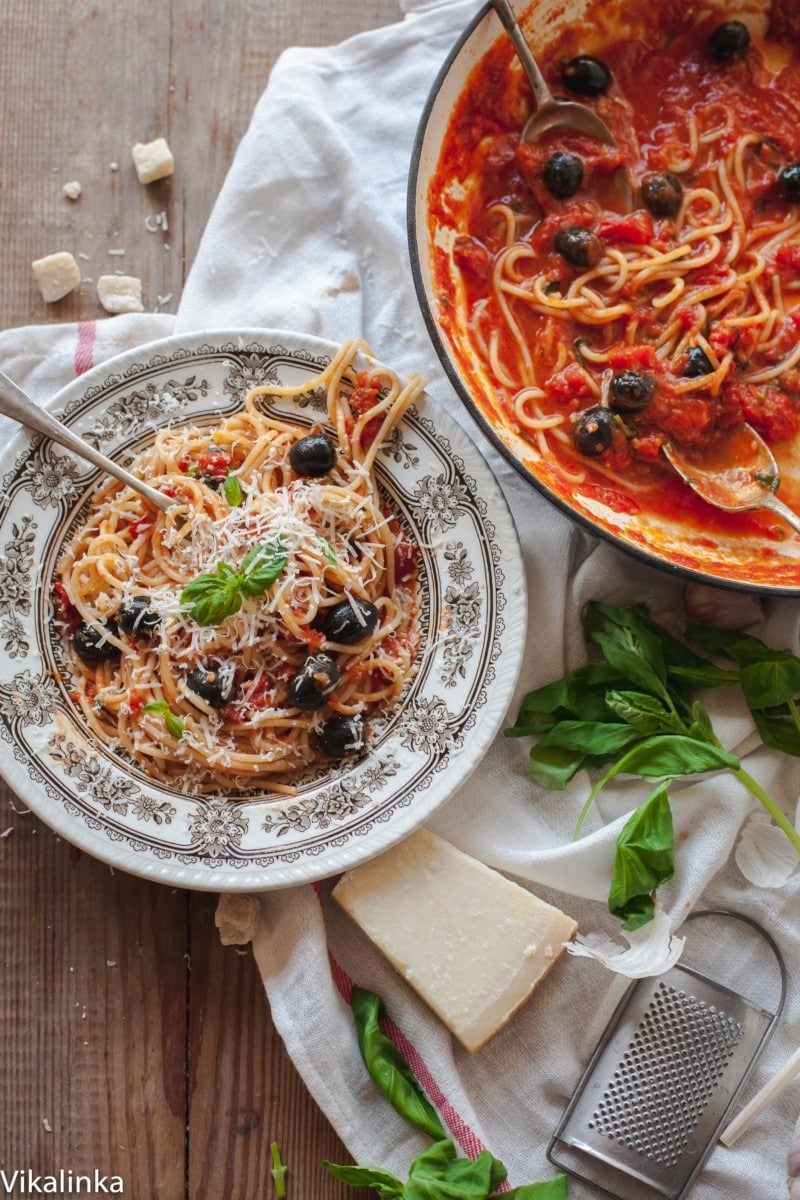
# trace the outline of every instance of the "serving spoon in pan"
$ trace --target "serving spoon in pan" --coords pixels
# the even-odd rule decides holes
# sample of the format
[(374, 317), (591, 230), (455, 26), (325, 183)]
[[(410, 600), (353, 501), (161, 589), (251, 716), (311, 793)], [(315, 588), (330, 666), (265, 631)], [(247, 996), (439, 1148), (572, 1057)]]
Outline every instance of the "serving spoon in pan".
[(775, 495), (780, 482), (779, 468), (769, 447), (749, 424), (743, 423), (732, 428), (721, 442), (717, 443), (711, 451), (694, 452), (677, 448), (673, 443), (666, 443), (663, 448), (666, 458), (689, 486), (707, 502), (725, 511), (747, 511), (762, 508), (772, 511), (800, 533), (800, 516)]
[(178, 502), (154, 489), (108, 458), (78, 436), (64, 424), (39, 407), (21, 388), (2, 372), (0, 372), (0, 414), (7, 416), (31, 430), (44, 435), (138, 492), (152, 505), (161, 511), (166, 512)]
[(559, 127), (572, 129), (592, 137), (611, 146), (617, 146), (616, 140), (608, 127), (592, 109), (578, 102), (556, 98), (552, 95), (532, 53), (509, 0), (491, 0), (492, 5), (511, 40), (533, 91), (536, 104), (536, 109), (522, 130), (521, 139), (525, 141), (534, 141), (544, 132)]

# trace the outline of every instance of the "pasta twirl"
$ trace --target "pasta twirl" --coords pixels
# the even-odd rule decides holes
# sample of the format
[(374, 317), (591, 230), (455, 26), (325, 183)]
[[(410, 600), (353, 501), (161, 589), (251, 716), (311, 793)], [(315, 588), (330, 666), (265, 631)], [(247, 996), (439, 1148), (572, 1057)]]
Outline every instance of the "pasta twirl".
[[(395, 706), (413, 673), (419, 645), (417, 594), (418, 551), (382, 499), (372, 467), (379, 447), (424, 386), (417, 376), (403, 383), (393, 371), (369, 358), (362, 342), (348, 342), (322, 373), (295, 387), (261, 386), (249, 391), (240, 410), (212, 428), (163, 429), (131, 470), (179, 502), (166, 514), (152, 512), (135, 491), (112, 482), (101, 490), (62, 556), (56, 587), (58, 619), (67, 639), (75, 699), (96, 737), (129, 757), (151, 775), (186, 792), (257, 787), (291, 792), (296, 775), (310, 765), (361, 747), (371, 719)], [(325, 425), (304, 428), (276, 414), (275, 400), (300, 396), (323, 389), (328, 409)]]

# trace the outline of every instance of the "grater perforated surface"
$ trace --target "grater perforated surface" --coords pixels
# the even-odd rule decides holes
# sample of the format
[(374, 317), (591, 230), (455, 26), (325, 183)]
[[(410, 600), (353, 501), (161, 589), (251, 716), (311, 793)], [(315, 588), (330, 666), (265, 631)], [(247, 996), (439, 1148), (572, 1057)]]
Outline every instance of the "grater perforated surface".
[(688, 1150), (692, 1133), (708, 1107), (736, 1047), (745, 1034), (741, 1021), (714, 1005), (709, 1005), (690, 993), (659, 981), (641, 1022), (628, 1045), (587, 1126), (660, 1166), (673, 1167)]
[(704, 1162), (728, 1110), (775, 1021), (774, 1013), (681, 963), (656, 978), (639, 980), (626, 994), (560, 1124), (548, 1153), (554, 1163), (622, 1200), (679, 1199)]

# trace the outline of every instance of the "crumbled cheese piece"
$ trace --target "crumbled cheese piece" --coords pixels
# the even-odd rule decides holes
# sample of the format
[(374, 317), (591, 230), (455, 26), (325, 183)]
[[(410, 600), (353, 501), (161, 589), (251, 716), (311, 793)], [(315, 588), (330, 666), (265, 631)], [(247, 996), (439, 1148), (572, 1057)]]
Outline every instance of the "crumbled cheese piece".
[(77, 262), (71, 253), (63, 251), (51, 254), (32, 262), (32, 268), (43, 298), (48, 303), (56, 302), (64, 297), (80, 283), (81, 275)]
[(109, 169), (113, 172), (119, 171), (119, 164), (115, 161), (109, 162)]
[(172, 175), (174, 170), (174, 158), (166, 141), (163, 137), (146, 144), (136, 143), (132, 148), (132, 154), (138, 177), (140, 183), (147, 184), (162, 178)]
[(113, 314), (136, 312), (144, 312), (144, 307), (142, 301), (142, 284), (139, 278), (131, 276), (113, 274), (100, 276), (97, 281), (97, 292), (99, 300), (104, 309)]
[(215, 924), (219, 931), (221, 941), (223, 945), (243, 945), (253, 940), (257, 928), (261, 909), (258, 897), (253, 895), (242, 895), (225, 893), (220, 896), (215, 914)]
[(331, 893), (386, 957), (471, 1053), (478, 1050), (502, 1027), (533, 992), (575, 932), (576, 924), (568, 915), (423, 828), (393, 848), (345, 874)]
[(82, 193), (82, 188), (80, 182), (76, 180), (65, 183), (62, 188), (63, 193), (69, 200), (77, 200)]

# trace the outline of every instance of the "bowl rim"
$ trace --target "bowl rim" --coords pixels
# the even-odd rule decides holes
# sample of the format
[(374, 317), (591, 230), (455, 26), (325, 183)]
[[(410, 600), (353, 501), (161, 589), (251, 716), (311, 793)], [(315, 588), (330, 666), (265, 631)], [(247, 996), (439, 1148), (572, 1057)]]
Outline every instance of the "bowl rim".
[(417, 299), (427, 331), (440, 362), (457, 395), (484, 435), (523, 479), (571, 521), (596, 538), (600, 538), (639, 562), (664, 571), (676, 578), (749, 594), (798, 597), (800, 585), (774, 584), (721, 577), (696, 568), (675, 562), (653, 550), (644, 548), (595, 523), (584, 514), (576, 510), (535, 475), (514, 453), (499, 435), (471, 394), (450, 355), (436, 319), (424, 280), (422, 246), (427, 244), (427, 229), (421, 229), (417, 217), (420, 178), (430, 122), (441, 91), (455, 63), (470, 40), (484, 23), (496, 18), (498, 37), (503, 32), (491, 2), (487, 2), (475, 15), (457, 38), (447, 55), (431, 86), (422, 109), (413, 140), (407, 190), (406, 225), (411, 272)]

